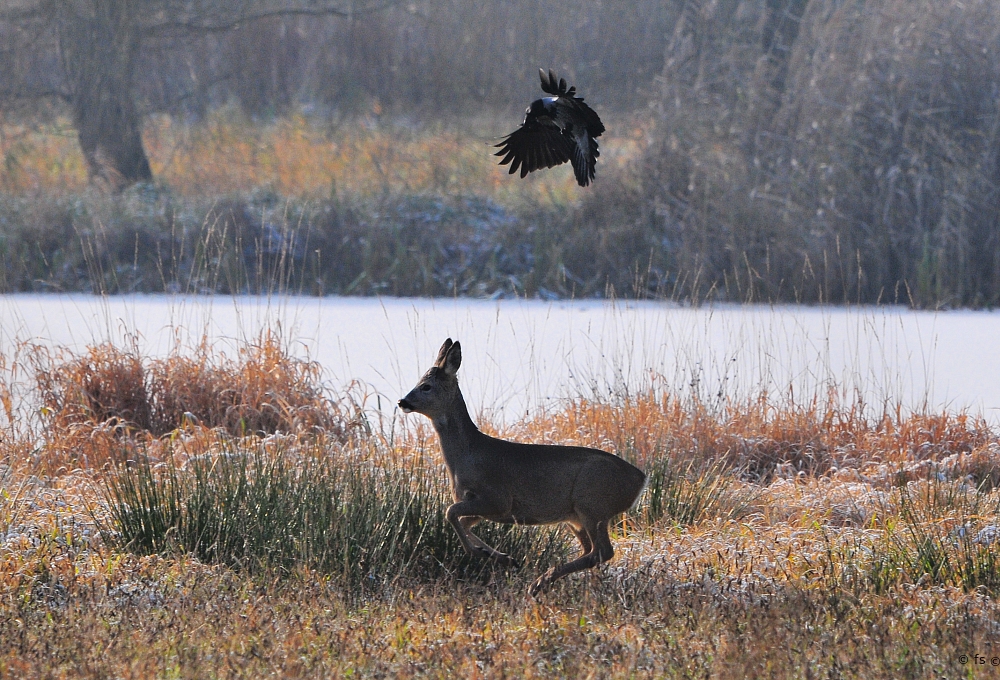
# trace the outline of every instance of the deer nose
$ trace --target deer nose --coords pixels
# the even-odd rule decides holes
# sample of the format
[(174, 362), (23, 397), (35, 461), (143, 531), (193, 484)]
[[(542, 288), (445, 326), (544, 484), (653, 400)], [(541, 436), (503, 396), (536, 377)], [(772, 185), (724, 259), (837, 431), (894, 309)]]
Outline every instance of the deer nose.
[(403, 410), (404, 412), (409, 413), (413, 411), (413, 407), (405, 398), (399, 400), (398, 403), (399, 408)]

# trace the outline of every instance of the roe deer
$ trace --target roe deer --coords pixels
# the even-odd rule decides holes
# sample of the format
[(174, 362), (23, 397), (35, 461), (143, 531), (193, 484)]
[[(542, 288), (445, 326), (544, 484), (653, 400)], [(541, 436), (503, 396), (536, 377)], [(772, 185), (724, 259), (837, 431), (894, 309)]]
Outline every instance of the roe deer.
[(468, 530), (482, 520), (532, 525), (568, 523), (581, 543), (584, 555), (549, 570), (532, 584), (528, 592), (533, 597), (556, 580), (574, 572), (587, 569), (611, 559), (614, 553), (608, 533), (608, 521), (632, 507), (645, 486), (646, 474), (624, 460), (601, 450), (572, 446), (528, 444), (505, 441), (483, 434), (473, 423), (458, 384), (457, 373), (461, 363), (461, 346), (448, 338), (441, 347), (434, 365), (398, 404), (403, 411), (420, 413), (430, 418), (440, 440), (455, 503), (447, 509), (447, 517), (468, 553), (489, 557), (505, 565), (513, 565), (513, 560), (480, 540)]

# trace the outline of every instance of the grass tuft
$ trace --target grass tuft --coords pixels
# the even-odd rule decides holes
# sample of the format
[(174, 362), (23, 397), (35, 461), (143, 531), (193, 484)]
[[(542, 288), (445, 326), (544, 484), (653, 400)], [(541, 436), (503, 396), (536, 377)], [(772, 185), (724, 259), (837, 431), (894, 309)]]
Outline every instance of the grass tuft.
[[(213, 453), (192, 457), (181, 467), (169, 462), (156, 464), (140, 452), (104, 479), (109, 518), (102, 526), (103, 537), (111, 544), (138, 554), (189, 553), (206, 563), (220, 563), (252, 573), (290, 573), (302, 568), (326, 573), (348, 588), (377, 589), (400, 578), (434, 579), (451, 576), (476, 580), (494, 573), (490, 562), (468, 556), (444, 515), (448, 504), (439, 480), (421, 466), (384, 468), (354, 457), (349, 450), (330, 452), (312, 448), (268, 451), (240, 440), (222, 439)], [(528, 573), (541, 569), (566, 553), (566, 543), (555, 532), (487, 524), (476, 529), (481, 538), (525, 564)]]
[(110, 344), (94, 345), (78, 356), (37, 347), (30, 357), (48, 441), (46, 467), (51, 470), (68, 465), (101, 466), (106, 460), (115, 460), (116, 442), (125, 436), (149, 440), (186, 428), (219, 429), (233, 436), (272, 434), (278, 432), (311, 433), (342, 440), (360, 422), (347, 416), (348, 408), (329, 399), (321, 383), (321, 368), (315, 363), (292, 357), (275, 333), (264, 332), (256, 343), (240, 346), (237, 359), (213, 354), (204, 341), (191, 357), (176, 349), (165, 359), (141, 359), (135, 350), (123, 349)]
[(647, 487), (638, 511), (648, 526), (665, 518), (675, 525), (688, 526), (705, 519), (738, 520), (751, 510), (756, 491), (745, 486), (740, 487), (731, 473), (718, 461), (696, 470), (694, 460), (684, 463), (665, 457), (653, 461), (646, 469), (648, 477)]

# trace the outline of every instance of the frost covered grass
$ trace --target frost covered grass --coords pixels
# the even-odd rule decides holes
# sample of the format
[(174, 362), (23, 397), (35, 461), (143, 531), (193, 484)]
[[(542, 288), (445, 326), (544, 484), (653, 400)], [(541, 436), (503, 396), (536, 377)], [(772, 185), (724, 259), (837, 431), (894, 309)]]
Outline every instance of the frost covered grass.
[[(156, 362), (105, 346), (24, 366), (38, 395), (58, 393), (31, 423), (8, 422), (0, 439), (0, 676), (181, 677), (402, 675), (732, 677), (986, 677), (990, 671), (960, 664), (961, 655), (988, 654), (999, 641), (1000, 437), (987, 423), (967, 414), (880, 412), (832, 397), (799, 403), (761, 397), (721, 406), (657, 391), (569, 401), (551, 412), (505, 424), (484, 422), (482, 428), (512, 439), (598, 446), (633, 460), (652, 475), (644, 500), (614, 528), (615, 561), (561, 582), (535, 602), (524, 593), (538, 571), (576, 547), (561, 530), (477, 526), (477, 532), (525, 560), (521, 569), (500, 569), (466, 557), (442, 517), (448, 491), (433, 432), (423, 423), (377, 421), (364, 409), (365, 395), (324, 393), (305, 365), (265, 337), (232, 360), (206, 353), (200, 380), (171, 381), (171, 366), (191, 366), (192, 357), (180, 352)], [(213, 370), (265, 387), (240, 391), (243, 427), (191, 406), (226, 399)], [(172, 426), (154, 432), (129, 414), (153, 412), (162, 394), (175, 394)], [(268, 404), (299, 418), (253, 420)]]

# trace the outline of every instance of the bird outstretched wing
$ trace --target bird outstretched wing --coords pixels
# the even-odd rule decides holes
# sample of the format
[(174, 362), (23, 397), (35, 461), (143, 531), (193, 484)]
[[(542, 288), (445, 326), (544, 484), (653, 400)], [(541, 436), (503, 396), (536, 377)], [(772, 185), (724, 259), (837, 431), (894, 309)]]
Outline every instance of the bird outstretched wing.
[(577, 181), (580, 186), (587, 186), (595, 177), (596, 160), (599, 155), (598, 141), (591, 137), (586, 130), (582, 130), (573, 136), (573, 140), (571, 161)]
[(528, 120), (519, 128), (507, 136), (496, 146), (500, 149), (495, 155), (501, 156), (500, 165), (510, 164), (509, 174), (513, 174), (520, 169), (520, 177), (524, 177), (530, 172), (544, 168), (550, 168), (570, 160), (575, 152), (575, 144), (573, 140), (562, 133), (558, 128)]

